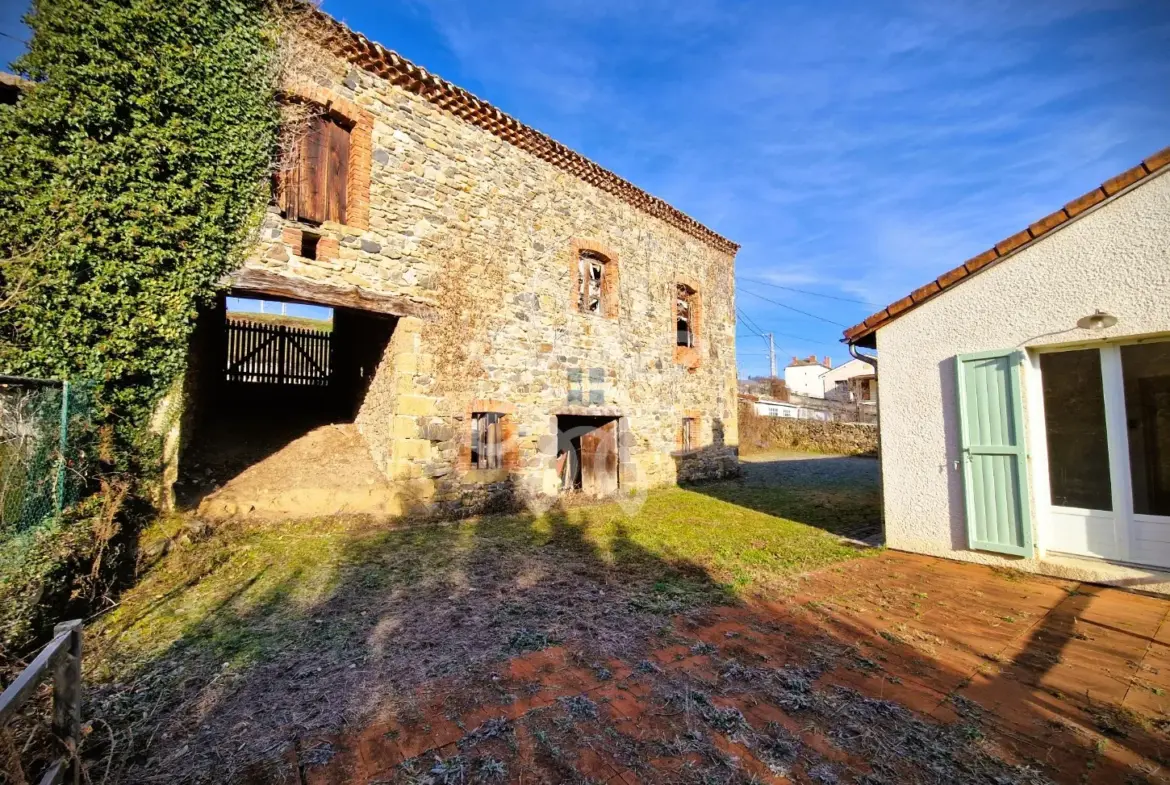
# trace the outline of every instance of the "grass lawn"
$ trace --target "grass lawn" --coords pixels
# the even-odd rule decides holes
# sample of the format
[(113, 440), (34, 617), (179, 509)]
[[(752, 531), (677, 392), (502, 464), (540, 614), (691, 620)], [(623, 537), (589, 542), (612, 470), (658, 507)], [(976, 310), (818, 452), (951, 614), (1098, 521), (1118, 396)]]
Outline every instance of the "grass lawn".
[(635, 658), (667, 627), (672, 615), (748, 595), (777, 596), (792, 584), (794, 575), (865, 554), (832, 532), (851, 533), (852, 518), (841, 521), (816, 487), (766, 488), (752, 483), (748, 481), (652, 491), (638, 509), (612, 504), (478, 519), (448, 524), (393, 528), (338, 518), (274, 525), (230, 525), (187, 543), (190, 525), (179, 519), (160, 523), (143, 538), (144, 553), (165, 551), (116, 609), (88, 626), (89, 716), (104, 716), (117, 731), (121, 775), (143, 782), (175, 765), (179, 751), (190, 782), (213, 770), (235, 771), (294, 737), (327, 730), (405, 699), (415, 688), (434, 678), (487, 673), (503, 658), (553, 642), (568, 642), (599, 657)]

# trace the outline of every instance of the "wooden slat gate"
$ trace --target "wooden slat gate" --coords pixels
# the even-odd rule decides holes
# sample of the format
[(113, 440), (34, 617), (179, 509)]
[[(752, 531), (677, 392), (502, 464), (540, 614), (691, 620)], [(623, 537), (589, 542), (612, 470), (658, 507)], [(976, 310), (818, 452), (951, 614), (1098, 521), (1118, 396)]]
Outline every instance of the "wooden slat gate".
[(225, 337), (226, 345), (224, 377), (229, 382), (261, 383), (291, 385), (325, 386), (330, 382), (333, 362), (332, 334), (325, 331), (228, 319), (225, 324)]
[(81, 781), (81, 768), (78, 757), (81, 735), (81, 667), (82, 623), (79, 619), (58, 624), (55, 628), (53, 639), (0, 695), (0, 730), (6, 725), (29, 699), (43, 680), (51, 678), (53, 685), (53, 732), (65, 748), (65, 755), (52, 763), (39, 780), (39, 785), (79, 785)]

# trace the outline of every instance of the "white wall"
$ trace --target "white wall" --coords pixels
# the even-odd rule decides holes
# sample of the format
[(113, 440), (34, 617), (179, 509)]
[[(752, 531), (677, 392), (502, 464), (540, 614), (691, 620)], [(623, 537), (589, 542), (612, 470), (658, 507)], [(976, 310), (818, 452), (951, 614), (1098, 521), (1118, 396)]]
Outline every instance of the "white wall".
[[(954, 356), (966, 352), (1094, 342), (1141, 334), (1170, 334), (1170, 177), (1163, 172), (1048, 234), (1042, 240), (974, 276), (878, 330), (881, 432), (886, 538), (890, 547), (989, 563), (1008, 562), (1001, 556), (967, 551), (961, 477), (953, 462), (959, 458)], [(1099, 332), (1078, 329), (1075, 321), (1099, 309), (1119, 317), (1118, 325)], [(1044, 436), (1034, 426), (1028, 432), (1029, 445), (1043, 444)], [(1032, 370), (1024, 364), (1025, 408)], [(1038, 568), (1032, 563), (1009, 560), (1024, 569)], [(1031, 519), (1035, 529), (1039, 517), (1033, 508)]]
[(757, 415), (763, 416), (795, 418), (799, 416), (799, 407), (794, 406), (781, 402), (770, 402), (760, 401), (754, 403), (755, 411)]
[(828, 369), (820, 364), (808, 365), (789, 366), (784, 369), (784, 380), (789, 391), (806, 396), (820, 398), (824, 398), (824, 387), (820, 378)]
[(824, 373), (820, 378), (825, 397), (832, 397), (831, 393), (838, 381), (845, 381), (856, 376), (861, 376), (873, 374), (873, 367), (861, 360), (851, 358), (851, 360)]

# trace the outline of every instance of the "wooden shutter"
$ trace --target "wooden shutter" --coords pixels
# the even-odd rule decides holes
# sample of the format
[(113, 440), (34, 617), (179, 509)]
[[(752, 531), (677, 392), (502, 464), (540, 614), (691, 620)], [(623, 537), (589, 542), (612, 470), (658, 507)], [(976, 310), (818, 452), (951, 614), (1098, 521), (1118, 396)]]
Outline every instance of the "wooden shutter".
[(328, 220), (345, 223), (346, 215), (346, 197), (350, 136), (350, 132), (335, 122), (327, 122), (326, 128), (328, 139), (327, 181), (325, 214)]
[(301, 220), (319, 223), (326, 220), (327, 148), (329, 135), (329, 121), (323, 117), (311, 117), (308, 123), (301, 147), (301, 161), (299, 183), (299, 197), (297, 217)]
[(1025, 556), (1032, 556), (1032, 536), (1027, 485), (1027, 462), (1019, 366), (1021, 353), (1005, 350), (963, 355), (956, 357), (961, 461), (969, 548)]
[(281, 161), (280, 169), (277, 174), (277, 191), (280, 208), (288, 218), (295, 220), (299, 217), (299, 199), (301, 171), (302, 167), (303, 140), (297, 140), (295, 145), (290, 139), (287, 148), (284, 152), (285, 159)]

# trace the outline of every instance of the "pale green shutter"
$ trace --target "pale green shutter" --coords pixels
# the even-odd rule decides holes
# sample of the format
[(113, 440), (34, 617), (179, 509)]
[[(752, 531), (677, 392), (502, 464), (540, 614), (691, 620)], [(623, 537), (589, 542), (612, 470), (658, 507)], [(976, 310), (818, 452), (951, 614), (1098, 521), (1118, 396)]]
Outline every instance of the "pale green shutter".
[(969, 548), (1025, 556), (1032, 556), (1032, 538), (1027, 487), (1027, 463), (1019, 366), (1022, 358), (1020, 353), (1008, 350), (961, 355), (956, 358), (961, 459)]

